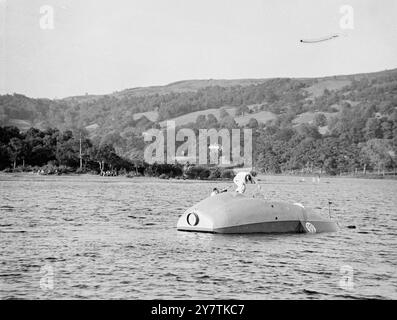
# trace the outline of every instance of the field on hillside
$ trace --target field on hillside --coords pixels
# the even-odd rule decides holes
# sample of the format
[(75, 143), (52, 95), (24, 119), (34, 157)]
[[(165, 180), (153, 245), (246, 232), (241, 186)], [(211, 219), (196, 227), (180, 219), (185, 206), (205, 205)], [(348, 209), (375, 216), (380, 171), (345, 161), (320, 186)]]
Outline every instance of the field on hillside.
[(336, 113), (318, 112), (304, 112), (306, 113), (299, 114), (293, 121), (294, 124), (299, 125), (305, 123), (313, 124), (315, 116), (318, 114), (324, 114), (328, 121), (331, 117), (336, 115)]
[(30, 121), (19, 119), (10, 119), (9, 121), (9, 125), (12, 126), (18, 127), (20, 130), (25, 131), (32, 127), (32, 123)]
[(140, 119), (143, 115), (144, 116), (148, 119), (153, 122), (157, 122), (159, 118), (159, 113), (156, 111), (147, 111), (149, 112), (137, 113), (132, 116), (135, 121)]
[[(255, 118), (259, 122), (265, 123), (269, 120), (272, 120), (276, 118), (276, 115), (274, 113), (267, 111), (262, 111), (255, 113), (248, 113), (244, 115), (240, 116), (235, 116), (236, 112), (236, 107), (222, 107), (226, 108), (227, 112), (234, 118), (238, 125), (242, 126), (247, 124), (251, 118)], [(167, 121), (175, 121), (177, 127), (178, 126), (185, 125), (192, 122), (194, 123), (199, 115), (203, 115), (208, 116), (206, 115), (212, 114), (220, 121), (220, 112), (221, 108), (218, 109), (212, 108), (210, 109), (193, 112), (171, 119), (160, 122), (160, 126), (165, 126)]]
[(305, 89), (312, 97), (318, 97), (322, 95), (325, 89), (332, 90), (338, 90), (346, 86), (351, 84), (351, 80), (333, 79), (331, 80), (321, 80), (317, 83)]
[[(216, 108), (212, 108), (210, 109), (202, 110), (194, 112), (188, 113), (184, 115), (174, 118), (162, 121), (159, 125), (164, 126), (166, 125), (166, 121), (175, 121), (176, 126), (180, 126), (189, 123), (193, 122), (194, 123), (199, 115), (203, 115), (208, 116), (206, 115), (213, 114), (219, 121), (220, 117), (220, 108), (214, 109)], [(234, 117), (235, 116), (236, 108), (234, 107), (224, 107), (229, 114)]]
[(257, 121), (261, 123), (265, 123), (268, 121), (273, 120), (277, 117), (274, 113), (267, 111), (261, 111), (257, 113), (249, 113), (242, 116), (235, 117), (235, 121), (241, 126), (248, 124), (249, 120), (252, 118), (256, 119)]

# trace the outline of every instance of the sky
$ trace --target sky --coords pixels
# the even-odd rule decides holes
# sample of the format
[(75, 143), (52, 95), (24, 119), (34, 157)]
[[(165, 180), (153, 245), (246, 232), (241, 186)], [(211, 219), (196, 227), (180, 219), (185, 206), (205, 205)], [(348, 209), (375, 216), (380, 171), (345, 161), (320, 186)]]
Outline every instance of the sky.
[[(33, 97), (60, 98), (68, 96), (88, 94), (105, 94), (129, 88), (154, 85), (164, 85), (176, 81), (192, 79), (224, 79), (290, 77), (313, 77), (371, 72), (397, 68), (397, 0), (326, 0), (79, 0), (0, 0), (0, 94), (18, 93)], [(332, 34), (340, 34), (338, 38), (318, 43), (308, 44), (299, 42), (303, 38), (318, 38)], [(351, 6), (353, 15), (340, 9), (345, 5)], [(51, 6), (53, 20), (47, 8), (42, 6)]]

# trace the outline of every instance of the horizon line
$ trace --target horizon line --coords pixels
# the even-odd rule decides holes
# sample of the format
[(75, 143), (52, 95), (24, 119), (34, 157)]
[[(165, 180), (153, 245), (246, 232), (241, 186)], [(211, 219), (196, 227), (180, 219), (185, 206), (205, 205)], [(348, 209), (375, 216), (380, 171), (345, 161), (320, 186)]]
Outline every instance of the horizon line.
[(30, 96), (24, 93), (15, 92), (11, 92), (1, 93), (0, 96), (11, 95), (21, 95), (33, 99), (54, 100), (62, 100), (74, 98), (91, 97), (112, 95), (117, 93), (121, 93), (128, 90), (135, 90), (153, 88), (161, 88), (169, 86), (180, 83), (191, 81), (241, 81), (245, 80), (254, 81), (265, 81), (275, 79), (293, 79), (298, 80), (321, 79), (336, 77), (356, 76), (368, 74), (374, 74), (384, 72), (388, 72), (397, 71), (397, 66), (390, 69), (386, 69), (374, 71), (353, 73), (349, 74), (345, 73), (341, 74), (335, 74), (319, 76), (309, 76), (305, 77), (301, 76), (296, 77), (280, 76), (282, 77), (273, 76), (275, 77), (253, 78), (206, 78), (188, 79), (178, 80), (162, 84), (142, 86), (138, 86), (126, 88), (107, 93), (95, 93), (91, 94), (89, 93), (74, 95), (70, 95), (63, 97), (56, 97), (50, 98), (48, 97)]

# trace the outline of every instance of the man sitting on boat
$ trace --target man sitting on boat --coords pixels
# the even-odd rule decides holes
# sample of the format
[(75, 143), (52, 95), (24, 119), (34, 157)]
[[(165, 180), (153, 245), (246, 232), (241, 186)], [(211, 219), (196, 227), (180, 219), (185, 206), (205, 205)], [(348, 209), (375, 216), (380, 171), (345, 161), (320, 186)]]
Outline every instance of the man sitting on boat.
[(211, 194), (211, 196), (213, 196), (220, 193), (227, 192), (227, 189), (226, 188), (221, 190), (220, 190), (217, 188), (213, 188), (213, 190)]

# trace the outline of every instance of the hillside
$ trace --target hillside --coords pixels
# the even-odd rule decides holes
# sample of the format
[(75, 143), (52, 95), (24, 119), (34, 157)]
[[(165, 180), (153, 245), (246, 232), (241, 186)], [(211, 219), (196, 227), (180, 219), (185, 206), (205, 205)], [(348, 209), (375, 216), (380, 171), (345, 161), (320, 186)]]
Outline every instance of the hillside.
[[(86, 128), (92, 136), (102, 137), (111, 132), (122, 133), (134, 127), (139, 132), (159, 122), (163, 126), (165, 120), (175, 120), (179, 126), (194, 122), (198, 116), (212, 114), (219, 120), (219, 111), (222, 107), (227, 109), (229, 113), (239, 125), (245, 125), (254, 117), (260, 124), (284, 114), (292, 115), (295, 123), (310, 122), (316, 113), (321, 112), (328, 114), (327, 118), (331, 118), (330, 114), (340, 111), (342, 105), (347, 103), (353, 107), (365, 103), (386, 104), (393, 101), (397, 82), (397, 69), (366, 74), (346, 75), (319, 78), (277, 79), (198, 80), (179, 81), (167, 85), (128, 89), (107, 95), (87, 95), (55, 100), (45, 99), (33, 99), (17, 94), (0, 96), (0, 125), (12, 125), (26, 131), (31, 125), (40, 129), (55, 127), (62, 129), (71, 129)], [(249, 108), (254, 105), (261, 105), (260, 109), (252, 110), (242, 115), (235, 115), (237, 109), (243, 107)], [(311, 119), (300, 115), (305, 113), (312, 113)]]
[[(273, 120), (277, 117), (274, 113), (267, 111), (260, 111), (256, 112), (248, 113), (244, 115), (236, 115), (236, 111), (237, 107), (223, 106), (222, 109), (226, 110), (230, 116), (232, 116), (236, 122), (240, 126), (246, 126), (251, 118), (255, 118), (258, 122), (263, 123), (267, 123), (265, 122)], [(160, 122), (160, 126), (163, 127), (165, 126), (167, 121), (175, 121), (176, 126), (182, 126), (187, 125), (195, 122), (198, 116), (202, 115), (207, 116), (211, 114), (215, 116), (219, 122), (221, 119), (220, 113), (221, 108), (215, 109), (215, 108), (208, 109), (189, 113), (188, 113), (181, 116), (165, 120)], [(149, 114), (139, 114), (140, 117), (144, 115), (154, 118), (154, 116)], [(251, 106), (247, 106), (248, 108)]]
[(79, 142), (80, 132), (84, 136), (87, 164), (95, 170), (97, 163), (106, 160), (111, 168), (117, 167), (129, 171), (136, 161), (142, 164), (145, 143), (142, 133), (150, 128), (161, 128), (169, 120), (174, 120), (177, 126), (188, 127), (196, 130), (204, 128), (229, 129), (248, 127), (254, 130), (253, 140), (255, 167), (261, 172), (325, 172), (332, 174), (365, 172), (371, 170), (395, 172), (397, 149), (397, 69), (374, 73), (317, 78), (299, 79), (282, 78), (259, 80), (192, 80), (178, 82), (163, 86), (129, 89), (107, 95), (89, 95), (58, 100), (34, 99), (18, 94), (0, 96), (0, 167), (5, 169), (18, 164), (45, 165), (49, 162), (59, 165), (70, 165), (77, 169), (79, 162)]
[(117, 91), (107, 95), (92, 95), (74, 96), (65, 98), (62, 100), (78, 102), (86, 102), (98, 100), (106, 96), (114, 97), (118, 99), (155, 95), (163, 95), (172, 93), (195, 92), (204, 88), (217, 86), (222, 87), (247, 86), (263, 83), (267, 81), (267, 79), (236, 79), (232, 80), (212, 79), (205, 80), (185, 80), (171, 83), (166, 85), (160, 86), (139, 87)]
[(192, 92), (196, 92), (199, 90), (204, 88), (217, 86), (222, 87), (245, 86), (253, 85), (263, 83), (267, 80), (265, 79), (247, 79), (225, 80), (207, 79), (209, 80), (187, 80), (175, 82), (164, 86), (155, 86), (138, 88), (128, 89), (118, 92), (113, 93), (112, 95), (118, 98), (133, 96), (143, 96), (152, 95), (156, 94), (161, 95), (172, 93)]

